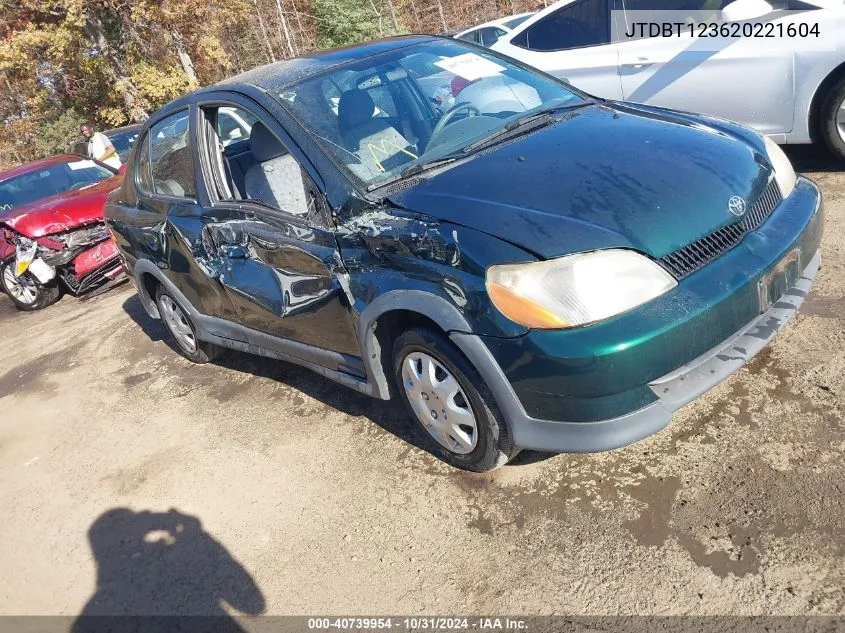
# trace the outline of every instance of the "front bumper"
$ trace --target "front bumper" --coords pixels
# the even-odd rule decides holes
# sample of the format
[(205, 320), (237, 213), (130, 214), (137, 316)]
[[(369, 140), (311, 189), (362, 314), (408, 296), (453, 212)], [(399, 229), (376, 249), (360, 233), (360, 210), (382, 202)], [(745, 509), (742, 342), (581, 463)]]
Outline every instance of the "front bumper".
[[(620, 447), (655, 433), (667, 425), (673, 412), (725, 379), (761, 350), (798, 310), (821, 264), (820, 244), (823, 220), (820, 192), (810, 181), (801, 178), (795, 191), (762, 226), (737, 246), (686, 279), (664, 299), (601, 324), (577, 330), (534, 332), (517, 339), (486, 339), (477, 346), (468, 340), (473, 336), (454, 333), (452, 337), (483, 375), (508, 423), (515, 443), (522, 448), (552, 451), (599, 451)], [(798, 252), (799, 279), (760, 315), (759, 287), (791, 253)]]

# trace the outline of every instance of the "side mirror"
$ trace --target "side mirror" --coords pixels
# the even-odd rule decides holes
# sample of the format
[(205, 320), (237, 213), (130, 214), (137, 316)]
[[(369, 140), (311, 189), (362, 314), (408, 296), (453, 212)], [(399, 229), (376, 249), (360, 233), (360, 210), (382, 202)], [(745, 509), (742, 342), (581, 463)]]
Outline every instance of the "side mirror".
[(736, 22), (755, 19), (761, 17), (770, 13), (774, 10), (771, 4), (765, 0), (735, 0), (725, 6), (722, 12), (723, 17), (726, 22)]

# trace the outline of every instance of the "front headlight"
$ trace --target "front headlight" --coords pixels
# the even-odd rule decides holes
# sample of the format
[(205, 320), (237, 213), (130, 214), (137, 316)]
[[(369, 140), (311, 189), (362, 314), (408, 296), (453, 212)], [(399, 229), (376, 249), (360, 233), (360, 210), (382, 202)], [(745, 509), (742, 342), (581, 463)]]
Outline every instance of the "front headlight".
[(622, 313), (661, 295), (678, 284), (661, 266), (646, 257), (630, 250), (609, 249), (585, 253), (574, 254), (551, 260), (521, 264), (492, 266), (487, 270), (486, 287), (492, 302), (500, 312), (513, 321), (530, 328), (545, 329), (559, 329), (584, 325)]
[(794, 188), (796, 183), (796, 175), (793, 167), (789, 159), (780, 147), (767, 137), (764, 137), (765, 147), (770, 161), (772, 165), (775, 177), (783, 198), (788, 197)]

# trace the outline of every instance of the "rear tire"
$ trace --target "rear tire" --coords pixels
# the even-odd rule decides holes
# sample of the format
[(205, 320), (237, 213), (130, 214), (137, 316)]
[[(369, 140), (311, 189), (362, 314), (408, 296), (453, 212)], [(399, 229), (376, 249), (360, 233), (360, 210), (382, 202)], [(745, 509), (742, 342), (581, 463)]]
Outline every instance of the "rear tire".
[(820, 129), (822, 138), (830, 150), (841, 160), (845, 161), (845, 76), (834, 84), (823, 101), (820, 111)]
[(437, 331), (422, 328), (407, 330), (397, 338), (393, 347), (393, 359), (395, 384), (409, 412), (426, 432), (435, 453), (448, 463), (458, 468), (478, 472), (491, 471), (503, 465), (520, 451), (513, 444), (509, 432), (492, 394), (476, 370), (447, 337)]
[(4, 292), (8, 295), (18, 310), (28, 312), (44, 309), (60, 299), (60, 288), (55, 280), (49, 285), (45, 285), (40, 282), (28, 271), (19, 277), (14, 277), (14, 258), (0, 264), (0, 283)]
[(160, 315), (181, 354), (193, 362), (199, 364), (205, 364), (219, 357), (223, 350), (220, 346), (197, 339), (196, 329), (187, 312), (175, 298), (165, 289), (163, 285), (159, 284), (156, 290), (156, 301)]

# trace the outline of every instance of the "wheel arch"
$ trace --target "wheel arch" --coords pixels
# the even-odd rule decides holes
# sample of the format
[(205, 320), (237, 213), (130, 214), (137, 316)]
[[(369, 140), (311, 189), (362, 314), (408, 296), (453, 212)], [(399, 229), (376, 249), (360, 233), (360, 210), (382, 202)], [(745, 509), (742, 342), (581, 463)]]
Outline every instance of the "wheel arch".
[(473, 331), (466, 319), (455, 306), (442, 297), (432, 293), (418, 290), (391, 290), (379, 296), (360, 313), (356, 329), (364, 364), (375, 395), (384, 400), (390, 399), (393, 394), (389, 374), (392, 363), (392, 342), (401, 332), (411, 327), (418, 326), (434, 327), (447, 335), (455, 331), (468, 333)]
[(808, 129), (811, 139), (814, 143), (824, 140), (821, 128), (821, 109), (825, 99), (833, 86), (838, 81), (845, 78), (845, 61), (830, 71), (818, 85), (812, 97), (810, 104), (809, 113)]
[(156, 300), (156, 287), (161, 284), (172, 294), (189, 313), (196, 325), (198, 313), (194, 307), (154, 263), (145, 259), (140, 259), (135, 264), (133, 271), (134, 282), (143, 306), (145, 310), (151, 318), (157, 319), (161, 318)]

